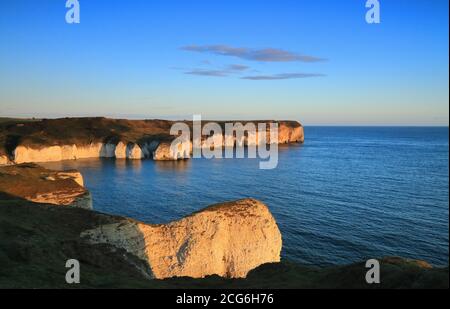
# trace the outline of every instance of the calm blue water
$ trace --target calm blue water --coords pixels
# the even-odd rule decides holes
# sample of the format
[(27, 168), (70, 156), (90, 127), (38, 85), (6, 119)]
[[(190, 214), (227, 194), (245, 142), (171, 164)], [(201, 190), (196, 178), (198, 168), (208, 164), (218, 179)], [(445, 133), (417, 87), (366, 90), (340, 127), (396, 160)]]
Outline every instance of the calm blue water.
[(449, 177), (449, 143), (448, 128), (313, 127), (306, 127), (305, 132), (305, 145), (294, 145), (280, 148), (278, 168), (271, 170), (259, 170), (257, 160), (243, 159), (191, 160), (179, 162), (130, 161), (109, 159), (69, 161), (47, 164), (50, 168), (77, 168), (84, 174), (86, 185), (93, 194), (95, 210), (128, 216), (150, 223), (159, 223), (177, 219), (210, 204), (247, 197), (254, 197), (266, 203), (270, 208), (277, 221), (283, 236), (283, 258), (313, 265), (342, 264), (369, 258), (391, 255), (423, 259), (435, 265), (448, 265), (449, 223), (449, 204), (448, 199)]

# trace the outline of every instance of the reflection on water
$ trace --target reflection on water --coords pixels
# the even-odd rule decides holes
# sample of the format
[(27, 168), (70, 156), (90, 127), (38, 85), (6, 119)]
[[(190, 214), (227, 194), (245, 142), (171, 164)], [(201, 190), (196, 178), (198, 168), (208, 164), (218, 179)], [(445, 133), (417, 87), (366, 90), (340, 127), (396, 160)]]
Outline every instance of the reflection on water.
[(179, 161), (159, 161), (155, 162), (155, 169), (156, 171), (161, 173), (168, 172), (184, 172), (189, 169), (191, 168), (192, 164), (191, 165), (192, 160), (181, 160)]
[(38, 163), (50, 169), (79, 169), (100, 170), (106, 168), (115, 168), (117, 172), (123, 171), (127, 171), (140, 172), (142, 168), (142, 160), (129, 160), (125, 159), (105, 158), (93, 159), (66, 160), (66, 161)]
[[(141, 171), (142, 167), (142, 161), (140, 160), (135, 160), (117, 159), (109, 159), (110, 162), (114, 162), (115, 168), (119, 170), (126, 170), (130, 169), (135, 172), (137, 173)], [(105, 164), (105, 160), (102, 159), (101, 161)]]
[(279, 146), (279, 166), (273, 170), (259, 170), (259, 160), (239, 159), (217, 159), (211, 160), (197, 159), (174, 162), (155, 162), (151, 160), (126, 160), (104, 159), (69, 161), (44, 164), (53, 169), (79, 169), (84, 176), (86, 185), (93, 195), (95, 210), (128, 216), (150, 223), (162, 223), (179, 218), (214, 203), (249, 197), (254, 197), (266, 203), (274, 214), (283, 236), (283, 257), (304, 263), (319, 265), (351, 262), (373, 257), (395, 255), (426, 260), (437, 265), (448, 265), (448, 128), (350, 128), (314, 127), (305, 129), (307, 138), (304, 145)]

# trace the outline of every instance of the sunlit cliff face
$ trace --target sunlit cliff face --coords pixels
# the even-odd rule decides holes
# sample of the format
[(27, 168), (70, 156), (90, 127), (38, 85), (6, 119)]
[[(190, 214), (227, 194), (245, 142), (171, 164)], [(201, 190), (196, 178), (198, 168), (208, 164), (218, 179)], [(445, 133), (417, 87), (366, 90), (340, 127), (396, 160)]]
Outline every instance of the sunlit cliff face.
[[(127, 159), (138, 159), (151, 158), (155, 160), (178, 160), (192, 157), (193, 147), (191, 138), (188, 145), (178, 145), (176, 150), (166, 146), (177, 137), (169, 134), (171, 121), (134, 121), (99, 118), (67, 118), (32, 122), (3, 127), (0, 133), (0, 140), (7, 140), (9, 136), (17, 136), (17, 142), (0, 144), (0, 165), (15, 163), (38, 162), (47, 162), (101, 157)], [(220, 144), (220, 146), (231, 147), (238, 145), (251, 145), (258, 144), (261, 136), (259, 132), (243, 135), (238, 138), (225, 132), (211, 136), (202, 136), (200, 148), (208, 148), (212, 145)], [(280, 121), (276, 143), (304, 142), (303, 127), (296, 121)], [(266, 131), (266, 143), (272, 143), (269, 131)], [(64, 135), (54, 133), (64, 129)]]
[(234, 202), (213, 206), (175, 222), (161, 225), (149, 225), (129, 220), (117, 223), (105, 225), (82, 233), (82, 237), (91, 243), (106, 243), (122, 248), (148, 262), (149, 266), (154, 277), (159, 279), (186, 276), (196, 278), (200, 278), (210, 275), (217, 275), (229, 278), (243, 278), (251, 270), (262, 264), (280, 261), (280, 255), (282, 243), (280, 232), (274, 219), (265, 205), (255, 200), (247, 199)]

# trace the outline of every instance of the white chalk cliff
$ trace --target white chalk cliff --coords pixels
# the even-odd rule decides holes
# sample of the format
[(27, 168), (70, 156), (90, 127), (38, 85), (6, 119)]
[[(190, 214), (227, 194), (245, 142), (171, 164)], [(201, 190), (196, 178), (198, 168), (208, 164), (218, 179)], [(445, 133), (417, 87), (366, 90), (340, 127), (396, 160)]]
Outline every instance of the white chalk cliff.
[[(169, 134), (173, 122), (160, 120), (136, 121), (99, 118), (65, 118), (63, 119), (50, 119), (39, 121), (0, 126), (0, 165), (34, 162), (46, 162), (100, 157), (124, 159), (138, 159), (151, 158), (155, 160), (177, 160), (191, 158), (193, 146), (192, 140), (171, 147), (172, 142), (176, 137)], [(278, 126), (278, 141), (271, 141), (269, 132), (250, 134), (238, 138), (232, 135), (218, 133), (208, 137), (204, 136), (200, 144), (200, 148), (211, 148), (212, 145), (230, 147), (237, 145), (255, 145), (260, 143), (261, 134), (265, 134), (264, 143), (291, 143), (304, 141), (303, 127), (296, 121), (279, 121)]]
[[(237, 145), (241, 146), (258, 145), (260, 142), (261, 137), (259, 132), (253, 135), (244, 135), (239, 140), (234, 136), (223, 134), (215, 134), (206, 138), (200, 142), (200, 148), (205, 149), (209, 149), (212, 145), (227, 147), (233, 147)], [(187, 159), (191, 157), (193, 146), (193, 141), (183, 143), (178, 143), (175, 147), (171, 147), (171, 144), (167, 142), (160, 143), (153, 154), (153, 160), (174, 160)], [(278, 129), (278, 141), (275, 142), (279, 144), (298, 143), (304, 143), (304, 130), (302, 126), (294, 127), (282, 123)], [(267, 144), (271, 143), (269, 132), (265, 132), (266, 136), (262, 139)]]
[[(119, 142), (117, 145), (109, 143), (93, 143), (86, 145), (62, 145), (34, 148), (20, 145), (14, 149), (14, 163), (18, 164), (36, 162), (50, 162), (66, 160), (71, 160), (91, 158), (108, 158), (129, 159), (136, 159), (151, 158), (158, 144), (156, 143), (152, 143), (144, 144), (142, 147), (134, 143)], [(4, 160), (0, 158), (0, 165), (2, 165), (2, 161), (7, 162), (7, 156)]]
[(268, 208), (261, 202), (251, 199), (244, 199), (239, 201), (215, 205), (193, 214), (180, 220), (166, 224), (156, 225), (150, 225), (128, 219), (115, 223), (103, 225), (97, 228), (83, 232), (81, 236), (88, 242), (92, 244), (101, 244), (105, 243), (123, 249), (147, 262), (154, 277), (159, 279), (186, 276), (196, 278), (202, 278), (209, 275), (217, 275), (229, 278), (245, 278), (249, 271), (262, 264), (280, 261), (280, 253), (282, 245), (282, 238), (276, 223)]

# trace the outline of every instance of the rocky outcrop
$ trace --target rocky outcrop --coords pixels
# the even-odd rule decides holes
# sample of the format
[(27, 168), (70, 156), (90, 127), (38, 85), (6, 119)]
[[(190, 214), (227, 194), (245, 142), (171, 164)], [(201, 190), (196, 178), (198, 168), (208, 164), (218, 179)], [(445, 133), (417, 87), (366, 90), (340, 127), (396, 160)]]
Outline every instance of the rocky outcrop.
[(88, 209), (92, 209), (92, 199), (90, 194), (83, 186), (83, 179), (80, 173), (76, 171), (51, 171), (34, 164), (20, 164), (0, 167), (0, 195), (5, 198), (26, 200), (38, 203), (69, 206)]
[(180, 143), (177, 144), (172, 147), (171, 143), (165, 142), (161, 142), (157, 147), (153, 153), (153, 159), (157, 161), (178, 160), (191, 158), (192, 148), (192, 142)]
[(247, 199), (233, 202), (215, 205), (193, 214), (180, 220), (160, 225), (151, 225), (129, 220), (123, 220), (116, 223), (108, 224), (83, 232), (81, 236), (90, 244), (101, 244), (105, 243), (123, 249), (147, 262), (155, 278), (185, 277), (202, 278), (209, 275), (217, 275), (229, 278), (244, 278), (249, 271), (264, 263), (279, 262), (282, 243), (281, 234), (273, 217), (267, 207), (261, 202), (251, 199)]
[(280, 144), (295, 143), (303, 143), (304, 141), (304, 131), (303, 126), (299, 125), (298, 126), (292, 125), (288, 125), (283, 123), (279, 125), (278, 138), (278, 143)]
[(82, 192), (67, 191), (63, 190), (64, 191), (58, 191), (27, 196), (24, 197), (24, 199), (37, 203), (48, 204), (69, 206), (72, 207), (88, 209), (92, 209), (92, 198), (89, 192), (80, 193)]
[(79, 186), (84, 187), (84, 180), (80, 172), (76, 170), (69, 170), (65, 171), (57, 171), (56, 174), (57, 178), (62, 179), (71, 179), (75, 181)]

